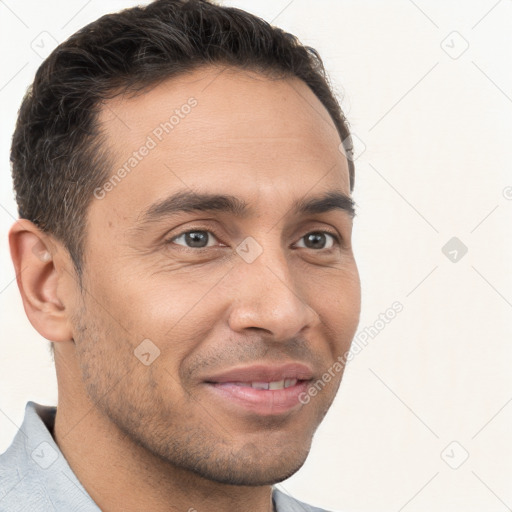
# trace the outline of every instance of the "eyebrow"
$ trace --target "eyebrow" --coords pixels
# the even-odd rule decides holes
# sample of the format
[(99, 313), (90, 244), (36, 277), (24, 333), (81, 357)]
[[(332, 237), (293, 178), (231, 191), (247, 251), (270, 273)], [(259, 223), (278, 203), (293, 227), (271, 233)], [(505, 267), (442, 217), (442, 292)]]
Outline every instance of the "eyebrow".
[[(246, 218), (254, 214), (254, 210), (244, 200), (232, 195), (221, 194), (201, 193), (190, 191), (180, 191), (148, 207), (139, 217), (141, 224), (151, 223), (175, 214), (185, 212), (225, 212), (241, 218)], [(352, 219), (355, 215), (355, 204), (352, 198), (344, 193), (336, 191), (331, 191), (323, 195), (298, 199), (292, 204), (291, 211), (296, 215), (320, 214), (335, 210), (339, 210), (348, 214)]]

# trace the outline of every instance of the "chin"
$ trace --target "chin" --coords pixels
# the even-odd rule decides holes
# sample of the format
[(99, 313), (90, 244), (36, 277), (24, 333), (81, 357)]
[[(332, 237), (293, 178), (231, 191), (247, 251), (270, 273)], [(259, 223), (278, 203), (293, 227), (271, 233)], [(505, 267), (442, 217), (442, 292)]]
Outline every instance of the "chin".
[(259, 486), (272, 485), (284, 481), (298, 471), (304, 464), (309, 453), (309, 447), (285, 452), (278, 450), (269, 455), (267, 451), (264, 457), (260, 452), (257, 457), (251, 456), (249, 452), (260, 451), (250, 446), (246, 446), (243, 450), (226, 458), (218, 457), (214, 462), (210, 459), (192, 469), (197, 475), (209, 480), (228, 485), (245, 486)]

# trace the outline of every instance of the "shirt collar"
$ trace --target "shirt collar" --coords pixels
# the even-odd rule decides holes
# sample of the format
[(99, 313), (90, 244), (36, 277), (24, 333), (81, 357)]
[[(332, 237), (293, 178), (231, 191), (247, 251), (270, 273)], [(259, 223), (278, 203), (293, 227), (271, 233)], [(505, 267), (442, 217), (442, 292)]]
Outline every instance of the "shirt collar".
[(11, 500), (26, 500), (30, 500), (33, 507), (25, 510), (54, 510), (58, 512), (70, 510), (84, 512), (101, 512), (87, 492), (76, 477), (50, 433), (53, 429), (56, 411), (56, 407), (41, 405), (31, 401), (26, 404), (24, 420), (8, 450), (0, 458), (0, 468), (10, 484), (4, 478), (4, 483), (11, 486), (4, 490), (5, 497), (0, 501), (0, 506)]

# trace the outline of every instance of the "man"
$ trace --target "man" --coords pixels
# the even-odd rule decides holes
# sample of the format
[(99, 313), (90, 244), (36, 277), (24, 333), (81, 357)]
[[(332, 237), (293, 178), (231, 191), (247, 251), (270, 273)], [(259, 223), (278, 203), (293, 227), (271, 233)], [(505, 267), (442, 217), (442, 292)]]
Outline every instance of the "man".
[(343, 360), (357, 328), (360, 309), (360, 283), (351, 245), (354, 173), (348, 127), (327, 82), (320, 58), (313, 49), (303, 47), (294, 37), (241, 10), (217, 6), (205, 0), (161, 0), (100, 18), (61, 44), (41, 66), (20, 110), (11, 152), (15, 188), (20, 218), (10, 230), (10, 247), (26, 315), (37, 331), (52, 343), (58, 382), (58, 408), (28, 402), (24, 422), (9, 449), (0, 458), (0, 511), (144, 511), (253, 512), (318, 510), (281, 493), (273, 486), (293, 474), (304, 464), (316, 429), (332, 403), (343, 375)]

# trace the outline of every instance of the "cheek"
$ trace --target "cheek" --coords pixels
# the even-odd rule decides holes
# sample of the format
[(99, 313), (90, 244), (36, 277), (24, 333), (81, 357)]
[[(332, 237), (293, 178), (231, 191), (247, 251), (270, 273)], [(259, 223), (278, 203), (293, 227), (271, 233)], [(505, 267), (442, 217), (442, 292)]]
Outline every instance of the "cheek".
[(110, 366), (119, 368), (119, 364), (110, 365), (101, 363), (112, 357), (121, 363), (122, 367), (135, 365), (137, 369), (143, 366), (136, 355), (143, 355), (149, 351), (150, 356), (142, 356), (151, 361), (152, 372), (159, 372), (161, 379), (171, 387), (178, 386), (180, 379), (169, 375), (178, 376), (184, 360), (200, 348), (201, 344), (211, 336), (212, 329), (222, 316), (222, 303), (214, 287), (230, 269), (219, 267), (216, 272), (197, 269), (194, 273), (186, 270), (172, 271), (166, 269), (142, 268), (132, 263), (123, 265), (121, 260), (111, 261), (98, 266), (93, 279), (88, 277), (86, 285), (87, 330), (83, 335), (87, 337), (91, 333), (90, 322), (94, 323), (95, 336), (100, 341), (108, 340), (108, 344), (95, 347), (102, 352), (100, 361), (90, 353), (84, 354), (84, 359), (92, 360), (90, 364), (104, 372)]
[(107, 395), (117, 383), (122, 382), (128, 373), (133, 371), (135, 367), (135, 360), (131, 356), (132, 352), (129, 340), (123, 335), (124, 331), (100, 305), (88, 295), (82, 309), (75, 315), (74, 324), (74, 336), (77, 360), (80, 367), (82, 381), (89, 395), (95, 401)]
[(91, 294), (119, 324), (132, 332), (136, 332), (140, 336), (161, 338), (171, 331), (180, 330), (183, 325), (192, 326), (198, 321), (197, 315), (210, 323), (209, 312), (213, 309), (212, 316), (215, 316), (215, 304), (209, 304), (208, 308), (204, 308), (204, 302), (208, 300), (208, 294), (214, 289), (216, 284), (229, 269), (217, 270), (211, 268), (208, 273), (197, 268), (194, 272), (184, 269), (155, 268), (144, 268), (131, 262), (123, 265), (121, 260), (116, 262), (115, 267), (111, 272), (105, 269), (106, 265), (96, 273), (91, 288)]
[(324, 287), (321, 294), (317, 297), (315, 309), (321, 318), (323, 324), (330, 334), (334, 351), (333, 355), (337, 357), (342, 353), (347, 350), (355, 334), (359, 321), (361, 309), (361, 291), (359, 277), (356, 270), (355, 272), (347, 272), (338, 279), (331, 279)]
[(137, 309), (133, 313), (133, 317), (138, 329), (148, 337), (152, 336), (164, 346), (168, 344), (180, 347), (201, 338), (201, 333), (208, 332), (220, 317), (220, 301), (215, 299), (215, 284), (219, 279), (214, 280), (211, 276), (204, 280), (189, 279), (178, 276), (161, 275), (155, 284), (154, 279), (147, 284), (138, 286), (129, 292), (132, 298), (137, 304)]

